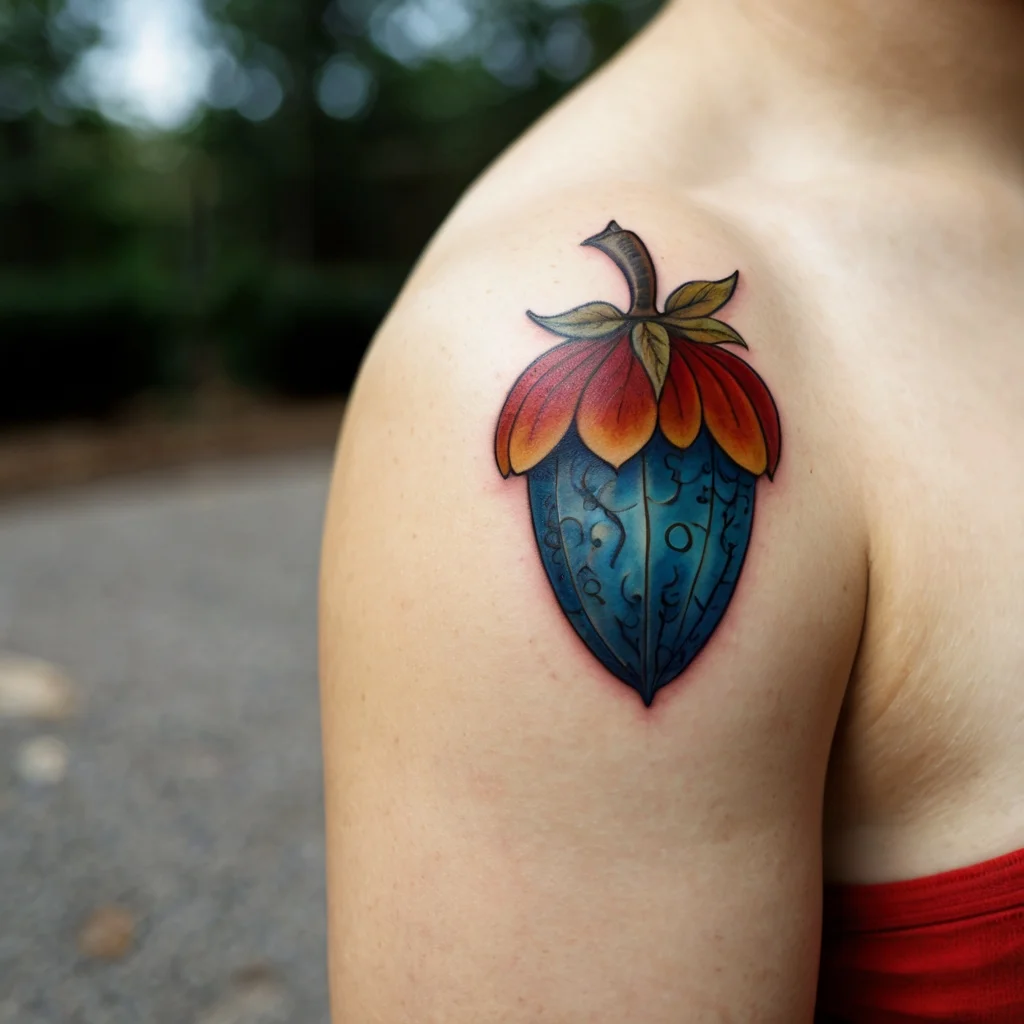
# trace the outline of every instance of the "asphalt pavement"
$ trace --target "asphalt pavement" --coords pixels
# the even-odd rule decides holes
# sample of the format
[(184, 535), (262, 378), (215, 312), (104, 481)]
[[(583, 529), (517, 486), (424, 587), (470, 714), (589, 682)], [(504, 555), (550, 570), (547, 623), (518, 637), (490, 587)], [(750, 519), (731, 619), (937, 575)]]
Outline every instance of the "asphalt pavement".
[[(327, 1024), (322, 793), (316, 674), (316, 572), (330, 454), (296, 459), (219, 467), (11, 501), (0, 506), (0, 656), (8, 658), (7, 702), (0, 677), (0, 1024)], [(35, 694), (31, 661), (41, 659), (53, 685)]]

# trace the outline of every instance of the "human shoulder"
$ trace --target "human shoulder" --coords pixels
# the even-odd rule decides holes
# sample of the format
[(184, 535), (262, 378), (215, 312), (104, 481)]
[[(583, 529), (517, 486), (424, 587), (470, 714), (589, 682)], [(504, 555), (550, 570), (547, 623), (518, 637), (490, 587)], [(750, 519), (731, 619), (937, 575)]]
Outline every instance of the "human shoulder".
[[(837, 409), (845, 399), (814, 343), (813, 317), (803, 317), (794, 293), (738, 222), (691, 198), (642, 193), (614, 180), (580, 193), (553, 190), (511, 210), (473, 193), (430, 247), (377, 340), (353, 404), (345, 443), (354, 458), (388, 451), (394, 475), (435, 487), (442, 502), (459, 492), (459, 515), (474, 508), (487, 517), (505, 505), (523, 478), (533, 493), (559, 486), (553, 460), (573, 447), (597, 461), (589, 479), (623, 477), (640, 463), (665, 476), (663, 500), (684, 478), (701, 481), (692, 491), (698, 506), (714, 502), (718, 465), (744, 489), (742, 529), (724, 513), (715, 523), (731, 532), (715, 541), (720, 549), (752, 553), (751, 563), (765, 566), (760, 593), (795, 622), (827, 596), (837, 617), (860, 629), (867, 546), (854, 456)], [(684, 529), (666, 521), (659, 543), (695, 546), (700, 527), (695, 518)], [(724, 592), (739, 585), (739, 573), (726, 568), (724, 589), (716, 590), (720, 616), (728, 607)], [(614, 581), (588, 578), (575, 584), (605, 593)], [(647, 702), (672, 674), (638, 687)], [(533, 508), (534, 533), (544, 555), (540, 503)], [(395, 435), (430, 439), (390, 450)], [(703, 649), (703, 634), (688, 653), (677, 654), (683, 666)], [(588, 529), (588, 519), (557, 514)]]
[(652, 256), (660, 307), (683, 283), (734, 279), (727, 315), (750, 346), (752, 361), (796, 361), (800, 334), (795, 328), (790, 289), (776, 279), (772, 264), (745, 236), (741, 227), (686, 195), (669, 197), (614, 180), (543, 192), (512, 204), (497, 200), (486, 179), (464, 201), (428, 247), (374, 342), (368, 368), (399, 358), (431, 379), (437, 374), (460, 380), (462, 369), (473, 374), (487, 358), (496, 380), (506, 365), (512, 373), (524, 356), (538, 353), (551, 338), (529, 313), (542, 315), (586, 304), (597, 297), (627, 312), (629, 304), (628, 283), (607, 256), (587, 242), (613, 221), (642, 239)]
[[(847, 479), (834, 457), (791, 331), (786, 331), (759, 261), (726, 222), (698, 208), (684, 210), (616, 184), (580, 195), (556, 193), (499, 216), (457, 216), (427, 254), (374, 346), (352, 404), (340, 451), (324, 551), (322, 638), (329, 815), (341, 835), (331, 873), (349, 895), (334, 925), (334, 960), (348, 997), (396, 1019), (396, 1005), (441, 1005), (452, 1020), (476, 1020), (545, 982), (554, 1018), (672, 1019), (680, 1007), (716, 1006), (778, 1020), (805, 1019), (813, 1002), (823, 787), (832, 735), (860, 634), (865, 578)], [(658, 979), (638, 1002), (629, 997), (639, 970)], [(779, 984), (752, 986), (743, 965), (753, 962)]]
[[(693, 198), (635, 189), (623, 181), (540, 194), (512, 207), (495, 201), (485, 181), (480, 194), (472, 192), (427, 250), (374, 343), (359, 389), (382, 408), (399, 401), (404, 415), (415, 416), (444, 400), (486, 420), (494, 416), (521, 375), (560, 344), (582, 342), (596, 347), (615, 336), (617, 314), (624, 330), (648, 324), (649, 355), (668, 370), (670, 347), (700, 376), (705, 365), (741, 380), (738, 414), (750, 417), (744, 397), (752, 404), (765, 447), (765, 469), (808, 473), (817, 460), (840, 466), (852, 493), (857, 468), (836, 410), (850, 400), (844, 381), (836, 378), (830, 343), (796, 281), (786, 278), (763, 245), (741, 222)], [(595, 240), (611, 225), (622, 229), (619, 238), (636, 238), (650, 258), (650, 317), (636, 317), (629, 279)], [(603, 324), (568, 324), (557, 317), (573, 310), (612, 313)], [(651, 381), (660, 398), (667, 379), (670, 398), (674, 382), (669, 375)], [(794, 442), (808, 445), (807, 458), (791, 446)], [(690, 390), (680, 363), (679, 384)], [(711, 289), (701, 301), (692, 301), (701, 289)], [(681, 326), (684, 319), (709, 321)], [(473, 457), (493, 457), (478, 448)]]

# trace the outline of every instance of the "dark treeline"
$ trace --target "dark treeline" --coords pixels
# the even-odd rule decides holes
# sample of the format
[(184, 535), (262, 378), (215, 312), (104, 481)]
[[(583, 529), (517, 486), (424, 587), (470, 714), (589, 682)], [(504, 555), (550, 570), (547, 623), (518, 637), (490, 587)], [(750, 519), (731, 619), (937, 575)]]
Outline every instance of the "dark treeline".
[(343, 392), (376, 325), (418, 252), (463, 189), (512, 138), (627, 39), (652, 13), (658, 0), (205, 0), (202, 22), (209, 72), (203, 101), (185, 125), (164, 131), (105, 115), (72, 87), (84, 54), (103, 42), (103, 23), (88, 0), (0, 0), (0, 354), (0, 421), (110, 414), (141, 393), (185, 398), (206, 380), (227, 377), (252, 387), (298, 396)]

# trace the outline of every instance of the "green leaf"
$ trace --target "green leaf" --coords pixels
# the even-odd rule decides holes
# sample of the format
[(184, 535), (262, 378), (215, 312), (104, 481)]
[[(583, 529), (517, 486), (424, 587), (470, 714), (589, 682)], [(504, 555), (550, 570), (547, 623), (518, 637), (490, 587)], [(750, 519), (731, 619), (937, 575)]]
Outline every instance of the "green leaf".
[(549, 317), (540, 316), (532, 312), (527, 314), (531, 320), (552, 333), (572, 339), (605, 340), (624, 334), (628, 326), (628, 322), (624, 313), (611, 304), (602, 302), (596, 302), (583, 305), (564, 313)]
[(733, 295), (738, 281), (739, 271), (727, 278), (719, 281), (696, 281), (685, 284), (672, 293), (666, 303), (666, 313), (684, 311), (689, 318), (707, 317), (725, 305)]
[(633, 349), (643, 365), (654, 387), (656, 396), (660, 398), (668, 372), (671, 353), (671, 345), (668, 333), (661, 325), (648, 321), (634, 325), (631, 336)]
[(744, 348), (748, 347), (741, 335), (725, 322), (712, 318), (690, 318), (674, 314), (668, 314), (658, 318), (658, 323), (694, 342), (714, 345), (727, 343), (736, 344)]

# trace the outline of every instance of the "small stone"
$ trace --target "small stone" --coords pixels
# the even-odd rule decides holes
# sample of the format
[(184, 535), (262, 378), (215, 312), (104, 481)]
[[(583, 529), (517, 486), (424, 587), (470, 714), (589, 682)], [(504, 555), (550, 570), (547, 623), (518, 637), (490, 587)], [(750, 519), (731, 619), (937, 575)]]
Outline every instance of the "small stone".
[(0, 719), (62, 720), (74, 713), (74, 690), (69, 678), (56, 666), (41, 660), (10, 654), (0, 654)]
[(89, 916), (79, 931), (77, 942), (79, 951), (82, 956), (92, 959), (112, 961), (121, 960), (131, 952), (135, 945), (136, 919), (130, 910), (114, 905), (99, 907)]
[(288, 1024), (292, 1019), (289, 1009), (289, 1000), (284, 986), (271, 969), (265, 965), (254, 965), (236, 973), (231, 988), (224, 996), (197, 1019), (196, 1024)]
[(42, 736), (26, 741), (19, 746), (15, 756), (15, 770), (24, 782), (38, 786), (51, 786), (61, 783), (67, 774), (69, 758), (68, 748), (60, 739), (50, 736)]

